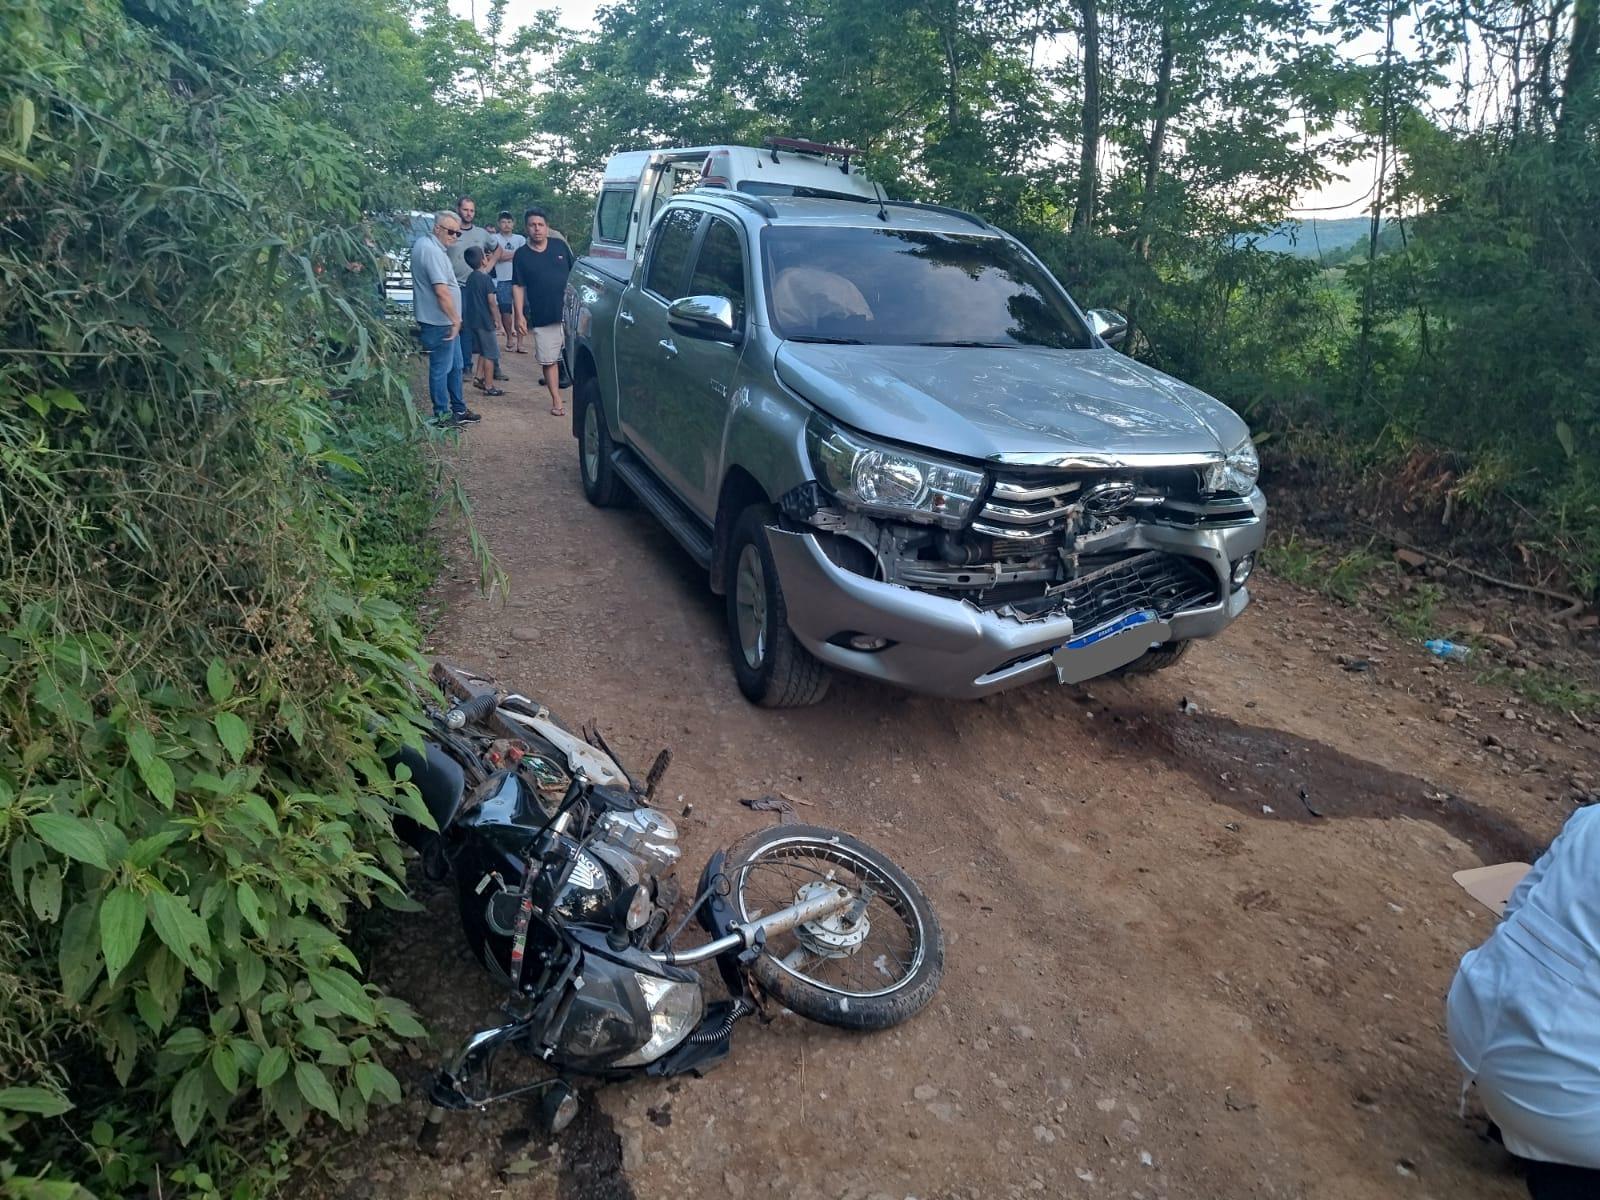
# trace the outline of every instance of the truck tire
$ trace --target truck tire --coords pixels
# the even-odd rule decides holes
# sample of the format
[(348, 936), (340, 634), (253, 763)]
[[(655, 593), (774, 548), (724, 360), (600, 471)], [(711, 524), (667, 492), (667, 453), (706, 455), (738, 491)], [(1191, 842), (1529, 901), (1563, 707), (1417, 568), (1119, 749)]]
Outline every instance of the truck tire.
[(615, 473), (611, 459), (614, 447), (601, 406), (598, 380), (593, 374), (587, 374), (579, 379), (575, 391), (578, 430), (580, 479), (586, 498), (597, 507), (612, 507), (620, 503), (626, 496), (625, 486)]
[(796, 639), (788, 624), (786, 604), (770, 550), (765, 526), (776, 517), (768, 506), (758, 505), (745, 509), (738, 518), (728, 544), (725, 572), (727, 617), (730, 659), (740, 690), (751, 702), (768, 708), (801, 707), (819, 702), (826, 695), (830, 682), (829, 670)]
[(1181, 640), (1163, 644), (1148, 650), (1139, 658), (1109, 673), (1111, 678), (1119, 678), (1150, 674), (1173, 666), (1185, 656), (1190, 649), (1191, 641)]

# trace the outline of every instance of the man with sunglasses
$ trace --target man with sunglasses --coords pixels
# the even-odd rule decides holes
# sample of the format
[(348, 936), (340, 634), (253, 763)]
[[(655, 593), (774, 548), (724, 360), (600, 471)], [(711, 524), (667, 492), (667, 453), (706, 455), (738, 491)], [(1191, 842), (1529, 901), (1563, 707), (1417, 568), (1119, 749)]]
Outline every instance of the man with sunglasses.
[(412, 275), (414, 312), (421, 331), (421, 343), (429, 358), (429, 389), (435, 424), (446, 427), (479, 420), (481, 416), (465, 407), (462, 384), (464, 362), (459, 334), (461, 329), (461, 290), (447, 249), (460, 238), (462, 229), (458, 213), (443, 210), (436, 215), (432, 233), (419, 237), (412, 246), (410, 263)]

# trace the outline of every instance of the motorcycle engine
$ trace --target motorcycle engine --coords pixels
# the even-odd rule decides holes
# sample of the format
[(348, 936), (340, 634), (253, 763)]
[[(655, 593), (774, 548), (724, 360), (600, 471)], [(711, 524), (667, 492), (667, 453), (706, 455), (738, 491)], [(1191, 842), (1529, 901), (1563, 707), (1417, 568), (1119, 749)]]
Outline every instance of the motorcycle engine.
[(598, 837), (592, 847), (598, 851), (601, 845), (630, 861), (636, 869), (640, 879), (664, 876), (673, 871), (681, 855), (676, 826), (671, 818), (657, 810), (645, 807), (608, 811), (597, 820)]

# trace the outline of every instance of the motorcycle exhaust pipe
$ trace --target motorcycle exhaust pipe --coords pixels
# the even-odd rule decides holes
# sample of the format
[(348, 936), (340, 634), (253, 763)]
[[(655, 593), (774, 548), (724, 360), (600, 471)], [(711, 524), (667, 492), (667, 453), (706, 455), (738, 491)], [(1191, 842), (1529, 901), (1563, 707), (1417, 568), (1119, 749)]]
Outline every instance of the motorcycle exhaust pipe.
[(742, 950), (754, 945), (760, 935), (769, 937), (788, 932), (803, 924), (825, 918), (848, 907), (854, 899), (850, 892), (842, 886), (835, 886), (830, 890), (758, 918), (746, 924), (735, 925), (732, 932), (708, 943), (679, 952), (653, 952), (652, 958), (670, 965), (690, 965), (715, 958), (730, 950)]

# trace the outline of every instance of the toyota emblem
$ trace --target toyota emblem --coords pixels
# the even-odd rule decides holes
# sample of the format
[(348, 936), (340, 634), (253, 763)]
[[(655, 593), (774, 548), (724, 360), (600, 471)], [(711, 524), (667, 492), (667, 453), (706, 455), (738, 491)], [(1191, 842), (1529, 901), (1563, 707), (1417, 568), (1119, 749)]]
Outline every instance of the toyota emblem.
[(1097, 515), (1107, 515), (1120, 511), (1128, 506), (1135, 498), (1137, 491), (1136, 485), (1132, 482), (1123, 480), (1109, 480), (1098, 484), (1088, 490), (1085, 494), (1082, 502), (1085, 509)]

